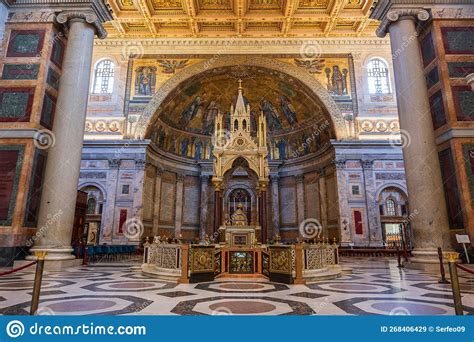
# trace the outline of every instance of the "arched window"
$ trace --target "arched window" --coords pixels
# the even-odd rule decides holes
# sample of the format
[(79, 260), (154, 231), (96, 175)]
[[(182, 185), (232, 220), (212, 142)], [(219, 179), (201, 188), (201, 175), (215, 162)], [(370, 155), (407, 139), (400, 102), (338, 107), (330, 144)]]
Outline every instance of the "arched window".
[(88, 199), (87, 204), (87, 214), (93, 215), (94, 213), (95, 215), (96, 205), (96, 199), (93, 197), (92, 197)]
[(115, 65), (113, 61), (109, 59), (106, 59), (101, 61), (96, 65), (94, 73), (93, 92), (95, 94), (110, 94), (113, 92), (114, 74)]
[(386, 212), (387, 216), (396, 216), (396, 205), (394, 200), (392, 199), (388, 199), (386, 202)]
[(389, 73), (387, 64), (382, 59), (378, 58), (372, 58), (367, 64), (367, 71), (369, 94), (389, 94), (390, 92)]

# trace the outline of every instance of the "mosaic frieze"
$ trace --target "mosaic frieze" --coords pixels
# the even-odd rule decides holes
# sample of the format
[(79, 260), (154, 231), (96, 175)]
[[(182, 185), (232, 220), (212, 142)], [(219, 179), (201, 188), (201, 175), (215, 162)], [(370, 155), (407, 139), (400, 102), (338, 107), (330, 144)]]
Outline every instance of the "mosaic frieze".
[(121, 119), (100, 119), (98, 120), (86, 120), (85, 127), (85, 133), (122, 133), (123, 129), (124, 121)]
[(442, 126), (447, 123), (446, 119), (444, 106), (442, 92), (438, 91), (429, 98), (431, 112), (434, 129), (436, 129)]
[(441, 29), (445, 51), (446, 54), (474, 54), (474, 32), (472, 27), (442, 27)]
[(30, 117), (34, 94), (34, 88), (0, 88), (0, 122), (23, 122), (28, 121)]
[(467, 76), (469, 74), (474, 73), (474, 62), (448, 62), (448, 68), (449, 76), (455, 78), (463, 78)]
[(472, 121), (474, 118), (474, 92), (472, 92), (470, 87), (466, 86), (458, 86), (456, 87), (452, 87), (452, 92), (456, 110), (456, 116), (459, 121)]
[(2, 79), (7, 80), (34, 80), (38, 78), (39, 68), (39, 64), (4, 64), (2, 75)]
[(63, 60), (65, 48), (65, 46), (61, 39), (60, 40), (59, 35), (57, 35), (53, 44), (53, 46), (50, 59), (54, 64), (60, 68), (62, 67)]
[(379, 133), (398, 132), (400, 131), (399, 120), (391, 120), (369, 119), (359, 119), (359, 126), (361, 131), (368, 133)]
[(41, 30), (12, 30), (10, 35), (10, 39), (7, 52), (7, 57), (34, 57), (39, 55), (42, 49), (45, 35), (45, 31)]
[(405, 180), (405, 176), (404, 173), (376, 173), (374, 177), (378, 180)]
[(54, 97), (47, 93), (45, 93), (42, 109), (40, 123), (44, 126), (50, 129), (52, 128), (56, 106), (56, 100)]
[(456, 171), (451, 150), (449, 148), (439, 153), (439, 157), (445, 195), (447, 204), (449, 225), (451, 229), (460, 229), (464, 228), (463, 213), (457, 182)]
[(24, 156), (24, 146), (20, 145), (10, 145), (6, 146), (0, 146), (0, 161), (1, 159), (0, 168), (0, 226), (9, 226), (12, 224), (13, 214), (18, 188), (19, 179)]

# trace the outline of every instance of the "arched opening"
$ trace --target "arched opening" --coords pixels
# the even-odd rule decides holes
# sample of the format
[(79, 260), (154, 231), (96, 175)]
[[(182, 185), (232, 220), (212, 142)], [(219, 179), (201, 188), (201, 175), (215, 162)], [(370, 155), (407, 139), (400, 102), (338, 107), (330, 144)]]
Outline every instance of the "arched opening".
[[(204, 240), (206, 235), (213, 236), (221, 224), (241, 222), (255, 227), (259, 240), (270, 240), (278, 234), (288, 234), (284, 239), (294, 242), (298, 237), (298, 225), (304, 218), (304, 210), (319, 218), (321, 209), (313, 209), (306, 201), (318, 187), (312, 184), (302, 190), (295, 185), (294, 163), (304, 163), (306, 172), (316, 173), (332, 165), (331, 153), (335, 152), (330, 140), (344, 138), (346, 131), (343, 118), (330, 94), (311, 76), (287, 64), (258, 58), (254, 60), (237, 58), (240, 62), (236, 64), (231, 63), (236, 57), (224, 57), (211, 69), (197, 69), (193, 65), (174, 76), (152, 100), (139, 121), (136, 132), (137, 137), (151, 139), (147, 154), (147, 160), (153, 171), (146, 172), (144, 188), (156, 189), (159, 181), (160, 195), (146, 198), (154, 204), (144, 206), (145, 226), (150, 227), (150, 234), (165, 236), (182, 235), (192, 239)], [(285, 186), (278, 195), (285, 199), (288, 195), (292, 206), (277, 220), (271, 218), (271, 208), (281, 206), (271, 196), (268, 186), (271, 172), (277, 175), (282, 172)], [(337, 191), (337, 184), (333, 182), (335, 169), (331, 168), (328, 175), (328, 192)], [(225, 146), (232, 151), (218, 160), (215, 152)], [(341, 238), (336, 227), (327, 232), (330, 238)], [(231, 218), (239, 208), (245, 215), (245, 219)], [(203, 203), (189, 200), (193, 197), (214, 199)], [(216, 168), (220, 170), (218, 176), (205, 181)], [(297, 195), (296, 191), (308, 191), (311, 195)], [(237, 201), (237, 194), (248, 201)], [(214, 211), (212, 218), (202, 216)], [(257, 153), (266, 153), (264, 160)], [(323, 201), (330, 201), (330, 197), (324, 197)], [(267, 163), (273, 165), (271, 171)], [(239, 78), (242, 84), (238, 89)], [(323, 207), (328, 204), (317, 204)]]
[(83, 185), (81, 190), (87, 193), (87, 209), (85, 225), (83, 236), (86, 241), (88, 245), (94, 245), (99, 244), (100, 233), (103, 220), (103, 210), (105, 202), (105, 198), (103, 192), (98, 186), (90, 184), (91, 185)]
[(404, 191), (397, 187), (391, 186), (381, 190), (378, 200), (380, 217), (382, 228), (383, 245), (389, 248), (403, 248), (404, 246), (407, 248), (411, 248), (410, 219), (408, 216), (408, 207), (407, 196)]

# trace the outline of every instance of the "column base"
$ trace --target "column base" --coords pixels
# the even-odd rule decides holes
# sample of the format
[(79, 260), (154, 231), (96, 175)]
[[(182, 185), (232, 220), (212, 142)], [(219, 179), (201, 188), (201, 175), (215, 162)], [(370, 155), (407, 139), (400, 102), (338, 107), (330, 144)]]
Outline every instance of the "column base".
[[(440, 267), (439, 258), (437, 250), (431, 249), (433, 250), (416, 250), (416, 249), (412, 251), (413, 257), (409, 259), (409, 262), (405, 264), (405, 267), (415, 269), (421, 270), (429, 272), (438, 273), (440, 272)], [(446, 265), (446, 260), (444, 260), (444, 264)], [(451, 252), (449, 251), (443, 251), (446, 252)]]
[[(48, 271), (55, 271), (64, 270), (75, 267), (81, 266), (83, 261), (82, 259), (72, 259), (70, 260), (46, 260), (45, 262), (44, 269)], [(30, 262), (29, 260), (35, 260), (35, 256), (30, 256), (25, 260), (18, 260), (14, 262), (13, 268), (21, 267)], [(28, 268), (27, 270), (33, 270), (36, 268), (33, 266), (32, 268)]]
[(61, 248), (43, 247), (40, 246), (29, 249), (31, 250), (29, 251), (32, 255), (26, 257), (26, 260), (36, 260), (35, 252), (47, 252), (45, 259), (47, 261), (55, 261), (74, 260), (75, 256), (70, 253), (74, 250), (71, 248)]

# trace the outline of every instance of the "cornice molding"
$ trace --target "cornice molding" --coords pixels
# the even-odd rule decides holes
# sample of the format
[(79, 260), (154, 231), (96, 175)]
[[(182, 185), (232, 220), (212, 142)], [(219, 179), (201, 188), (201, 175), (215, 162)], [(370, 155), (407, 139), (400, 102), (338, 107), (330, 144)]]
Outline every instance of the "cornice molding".
[(99, 22), (105, 22), (113, 20), (112, 12), (108, 0), (0, 0), (10, 9), (34, 10), (34, 12), (49, 10), (56, 12), (64, 10), (75, 11), (92, 10), (97, 15)]
[(286, 46), (294, 46), (298, 47), (310, 43), (327, 46), (332, 45), (356, 46), (363, 45), (390, 45), (389, 39), (369, 38), (362, 38), (346, 39), (342, 38), (306, 39), (271, 39), (267, 38), (257, 39), (251, 39), (243, 38), (230, 40), (221, 38), (211, 39), (195, 38), (171, 39), (161, 39), (145, 38), (141, 39), (119, 38), (107, 38), (109, 39), (95, 41), (95, 46), (111, 47), (118, 46), (120, 47), (129, 45), (132, 40), (134, 45), (143, 47), (148, 46), (152, 47), (157, 46), (181, 46), (224, 47), (228, 48), (232, 46), (241, 47), (245, 46), (264, 47), (273, 46), (277, 47)]

